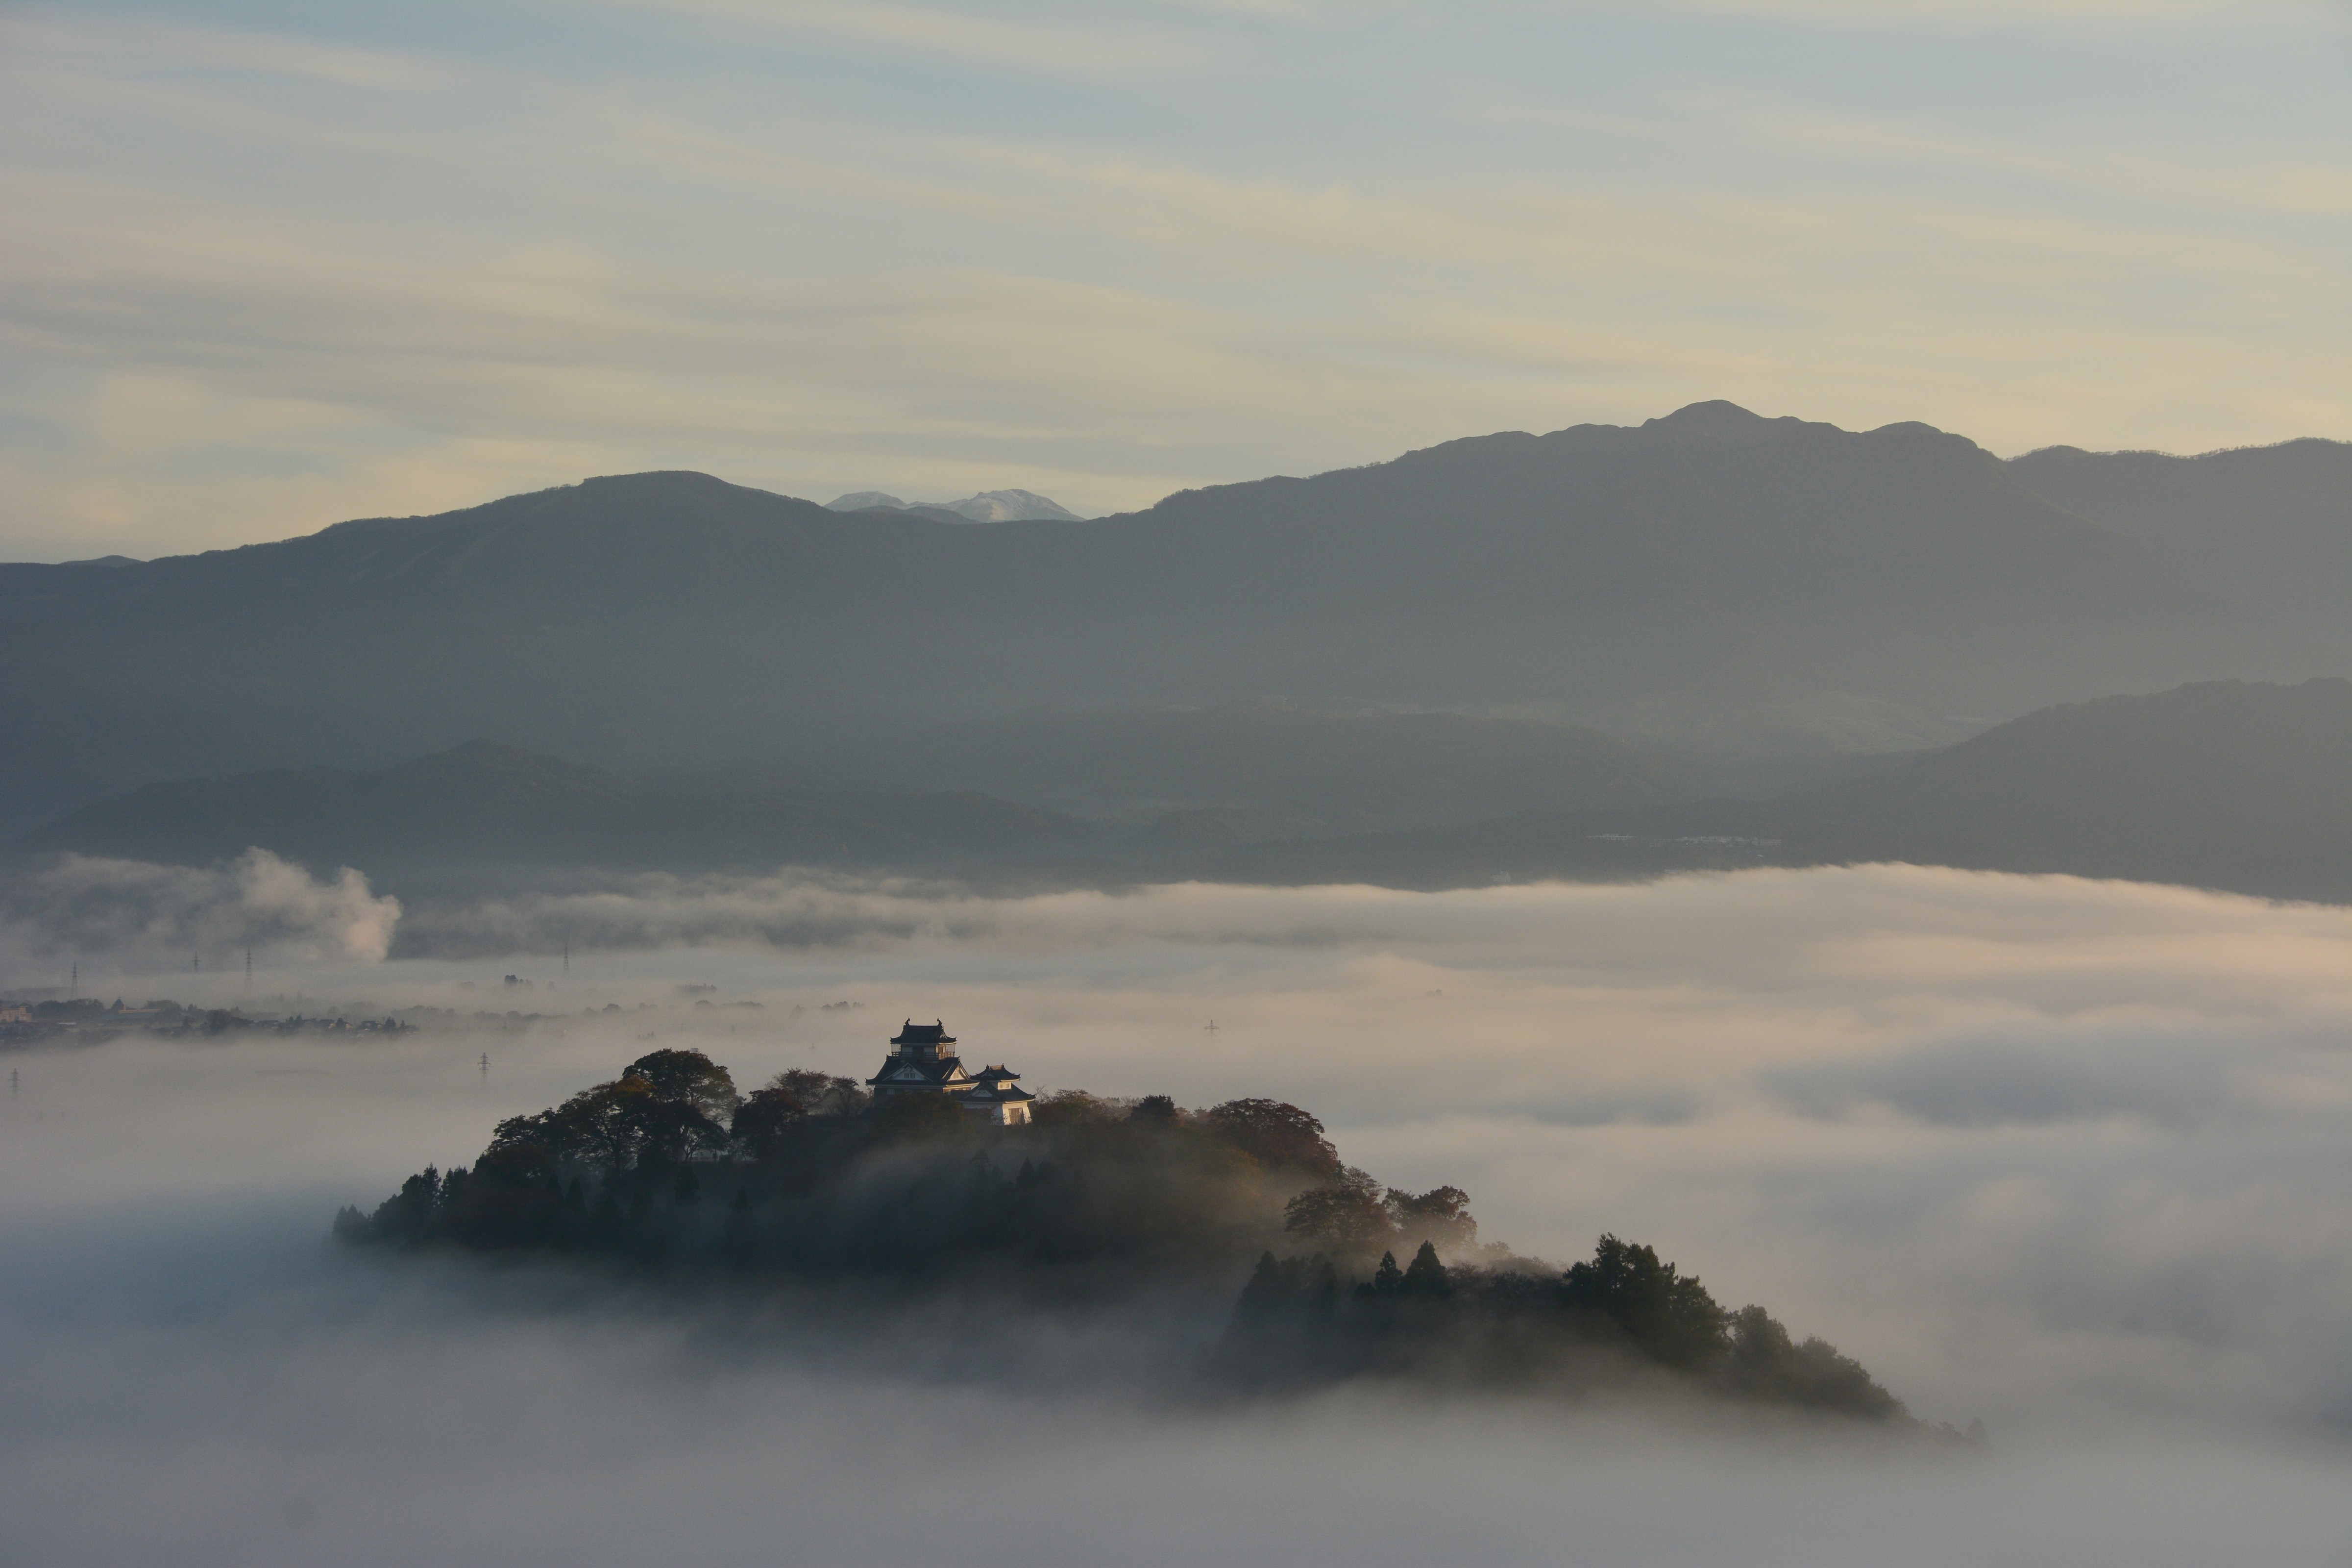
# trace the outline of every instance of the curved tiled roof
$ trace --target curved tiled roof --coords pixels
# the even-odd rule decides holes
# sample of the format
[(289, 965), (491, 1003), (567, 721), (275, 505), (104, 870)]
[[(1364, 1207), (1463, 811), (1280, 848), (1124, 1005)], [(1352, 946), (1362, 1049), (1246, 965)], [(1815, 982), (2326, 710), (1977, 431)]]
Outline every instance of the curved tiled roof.
[(877, 1075), (866, 1080), (867, 1087), (940, 1087), (971, 1081), (958, 1057), (930, 1058), (907, 1057), (895, 1054), (887, 1057)]

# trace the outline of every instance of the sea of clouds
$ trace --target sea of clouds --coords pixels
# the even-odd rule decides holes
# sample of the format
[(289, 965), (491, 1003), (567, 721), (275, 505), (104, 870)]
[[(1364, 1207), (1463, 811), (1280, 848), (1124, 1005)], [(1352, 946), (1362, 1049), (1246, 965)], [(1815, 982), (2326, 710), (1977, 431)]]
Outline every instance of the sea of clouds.
[[(936, 887), (811, 878), (673, 879), (401, 909), (361, 882), (252, 858), (216, 873), (85, 861), (0, 896), (0, 979), (54, 984), (79, 961), (84, 992), (254, 1007), (449, 1008), (414, 1035), (131, 1042), (14, 1054), (15, 1096), (0, 1106), (0, 1327), (1, 1559), (31, 1562), (851, 1562), (2342, 1563), (2352, 1524), (2352, 912), (2143, 886), (1885, 867), (1437, 893), (1188, 886), (995, 900)], [(321, 1238), (335, 1206), (377, 1200), (412, 1169), (470, 1160), (499, 1118), (543, 1106), (661, 1043), (704, 1047), (749, 1082), (792, 1066), (865, 1075), (905, 1016), (946, 1019), (969, 1059), (1012, 1064), (1034, 1089), (1295, 1100), (1325, 1118), (1347, 1158), (1397, 1185), (1467, 1187), (1488, 1237), (1564, 1261), (1606, 1229), (1655, 1244), (1732, 1304), (1753, 1300), (1858, 1357), (1927, 1418), (1990, 1426), (1989, 1450), (1926, 1454), (1800, 1427), (1714, 1423), (1690, 1413), (1414, 1404), (1365, 1389), (1279, 1408), (1173, 1408), (1101, 1372), (1122, 1344), (1075, 1344), (1071, 1325), (966, 1325), (987, 1375), (941, 1377), (936, 1343), (898, 1371), (776, 1312), (630, 1299), (555, 1276), (339, 1257)], [(256, 949), (256, 969), (187, 965), (203, 942)]]

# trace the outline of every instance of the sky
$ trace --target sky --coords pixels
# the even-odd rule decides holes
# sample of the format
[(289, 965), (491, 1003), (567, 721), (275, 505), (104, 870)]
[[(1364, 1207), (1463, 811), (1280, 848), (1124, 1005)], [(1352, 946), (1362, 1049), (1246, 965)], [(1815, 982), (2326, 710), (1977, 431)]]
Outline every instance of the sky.
[[(843, 878), (646, 878), (587, 890), (405, 910), (341, 879), (257, 861), (239, 876), (84, 861), (0, 890), (0, 967), (28, 979), (79, 957), (85, 993), (369, 1014), (419, 1003), (455, 1010), (406, 1036), (150, 1041), (19, 1053), (0, 1115), (0, 1494), (10, 1562), (609, 1562), (1523, 1563), (2340, 1564), (2352, 1532), (2352, 913), (2177, 889), (1893, 866), (1683, 877), (1641, 886), (1528, 886), (1446, 892), (1190, 886), (1003, 900)], [(747, 1084), (793, 1067), (866, 1076), (904, 1016), (944, 1018), (971, 1060), (1006, 1061), (1035, 1089), (1286, 1099), (1322, 1116), (1344, 1156), (1389, 1184), (1465, 1187), (1486, 1238), (1563, 1263), (1611, 1229), (1857, 1358), (1924, 1419), (1989, 1426), (1984, 1452), (1923, 1453), (1858, 1433), (1549, 1400), (1414, 1403), (1364, 1387), (1289, 1404), (1171, 1409), (1131, 1385), (1166, 1344), (1124, 1319), (954, 1321), (874, 1344), (833, 1335), (819, 1314), (504, 1269), (337, 1257), (322, 1236), (339, 1205), (373, 1205), (412, 1170), (471, 1161), (499, 1118), (537, 1110), (660, 1047), (703, 1048)], [(989, 1370), (937, 1375), (942, 1342), (985, 1344)]]
[(2053, 443), (2189, 451), (2352, 432), (2352, 11), (2332, 5), (1687, 3), (946, 5), (677, 0), (347, 6), (90, 3), (0, 7), (0, 559), (146, 557), (290, 536), (349, 517), (429, 512), (599, 474), (681, 467), (819, 500), (868, 487), (919, 500), (1021, 486), (1090, 515), (1141, 506), (1182, 487), (1359, 464), (1467, 434), (1639, 421), (1711, 397), (1859, 428), (1916, 418), (2008, 455)]

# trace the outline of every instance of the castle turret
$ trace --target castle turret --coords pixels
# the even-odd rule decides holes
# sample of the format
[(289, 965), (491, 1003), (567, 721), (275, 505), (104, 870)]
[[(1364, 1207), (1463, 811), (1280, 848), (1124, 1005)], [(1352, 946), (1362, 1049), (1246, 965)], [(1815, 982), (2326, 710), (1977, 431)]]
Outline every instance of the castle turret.
[(902, 1093), (956, 1091), (971, 1087), (972, 1080), (953, 1051), (956, 1041), (938, 1021), (929, 1026), (915, 1025), (909, 1018), (890, 1042), (891, 1049), (877, 1075), (866, 1081), (878, 1101)]
[(956, 1043), (955, 1037), (947, 1034), (942, 1023), (937, 1021), (931, 1026), (916, 1026), (909, 1018), (902, 1026), (902, 1031), (890, 1041), (895, 1056), (939, 1060), (952, 1056), (951, 1048)]

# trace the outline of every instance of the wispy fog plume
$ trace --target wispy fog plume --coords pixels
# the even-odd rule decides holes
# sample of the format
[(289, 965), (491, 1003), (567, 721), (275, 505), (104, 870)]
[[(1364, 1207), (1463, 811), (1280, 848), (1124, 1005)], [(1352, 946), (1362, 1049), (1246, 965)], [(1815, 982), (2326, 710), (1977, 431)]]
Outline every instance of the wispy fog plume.
[(366, 877), (346, 867), (324, 880), (257, 847), (224, 868), (198, 868), (66, 854), (0, 886), (0, 958), (85, 954), (128, 965), (156, 963), (196, 952), (262, 948), (284, 962), (380, 961), (389, 952), (402, 910), (398, 900), (372, 893)]
[[(337, 936), (268, 981), (384, 1009), (425, 1002), (454, 1013), (399, 1037), (154, 1041), (16, 1057), (24, 1087), (0, 1109), (0, 1361), (15, 1381), (0, 1414), (0, 1507), (39, 1562), (737, 1561), (878, 1562), (2341, 1563), (2352, 1523), (2341, 1482), (2352, 1383), (2352, 912), (2121, 884), (1877, 868), (1446, 893), (1189, 887), (995, 900), (928, 888), (788, 879), (674, 881), (411, 912), (394, 961), (362, 966)], [(1295, 1407), (1170, 1410), (1101, 1370), (1150, 1349), (1120, 1329), (953, 1321), (922, 1331), (929, 1360), (856, 1354), (774, 1303), (677, 1308), (497, 1272), (339, 1262), (319, 1240), (336, 1205), (376, 1201), (415, 1168), (470, 1160), (499, 1119), (544, 1106), (661, 1043), (704, 1048), (748, 1082), (791, 1066), (866, 1075), (901, 1016), (946, 1017), (972, 1058), (1010, 1061), (1033, 1088), (1292, 1100), (1322, 1114), (1347, 1157), (1397, 1185), (1467, 1187), (1486, 1236), (1562, 1258), (1614, 1228), (1857, 1357), (1929, 1420), (1988, 1420), (1987, 1457), (1890, 1458), (1797, 1428), (1701, 1431), (1672, 1415), (1402, 1405), (1361, 1389)]]

